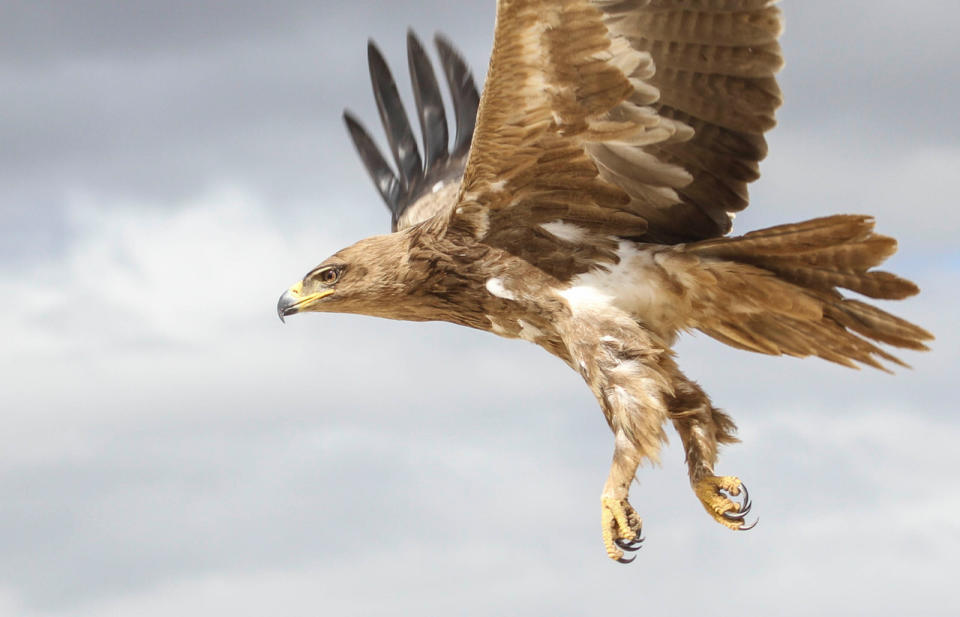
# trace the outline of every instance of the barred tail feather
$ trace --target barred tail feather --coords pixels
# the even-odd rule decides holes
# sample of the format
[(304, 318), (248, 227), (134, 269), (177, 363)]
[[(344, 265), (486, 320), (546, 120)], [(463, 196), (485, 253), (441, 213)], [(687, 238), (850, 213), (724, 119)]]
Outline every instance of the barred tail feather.
[[(896, 251), (896, 240), (873, 232), (874, 220), (869, 216), (838, 215), (755, 231), (740, 237), (723, 238), (690, 244), (685, 250), (711, 263), (742, 264), (745, 268), (737, 277), (752, 279), (757, 289), (750, 299), (751, 307), (737, 304), (717, 317), (702, 320), (695, 326), (716, 339), (739, 348), (775, 355), (816, 356), (853, 368), (859, 363), (885, 370), (878, 359), (905, 366), (903, 362), (875, 345), (873, 341), (911, 350), (927, 350), (925, 342), (934, 338), (927, 330), (859, 300), (846, 298), (837, 290), (842, 288), (876, 299), (903, 299), (920, 291), (914, 283), (890, 273), (872, 269)], [(782, 310), (791, 303), (783, 294), (803, 297), (792, 302), (797, 306), (806, 305), (805, 312)], [(757, 296), (765, 297), (766, 311), (756, 311)], [(813, 313), (808, 309), (810, 300), (818, 306)]]
[(858, 333), (878, 341), (902, 348), (924, 351), (930, 349), (921, 341), (932, 340), (933, 336), (922, 328), (870, 305), (856, 300), (844, 299), (826, 306), (825, 314), (841, 325)]

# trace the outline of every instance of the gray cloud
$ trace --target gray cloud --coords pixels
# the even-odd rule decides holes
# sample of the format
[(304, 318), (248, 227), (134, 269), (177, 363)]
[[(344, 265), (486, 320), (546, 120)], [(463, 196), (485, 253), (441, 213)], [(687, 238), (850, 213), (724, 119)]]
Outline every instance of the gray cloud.
[(956, 58), (960, 55), (960, 43), (953, 34), (951, 24), (957, 8), (947, 1), (938, 0), (919, 6), (888, 1), (876, 2), (855, 1), (834, 5), (808, 3), (802, 7), (785, 4), (783, 8), (788, 19), (783, 41), (787, 64), (781, 79), (788, 98), (781, 116), (783, 123), (812, 132), (846, 133), (857, 139), (872, 142), (872, 147), (903, 149), (922, 143), (955, 146), (959, 134), (947, 101), (957, 97), (957, 84), (950, 77), (955, 71)]

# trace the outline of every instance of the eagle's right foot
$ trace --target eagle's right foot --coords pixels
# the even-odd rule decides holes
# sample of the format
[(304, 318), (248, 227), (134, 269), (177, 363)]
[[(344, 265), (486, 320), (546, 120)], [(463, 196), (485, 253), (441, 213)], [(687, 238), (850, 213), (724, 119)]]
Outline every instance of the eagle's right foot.
[[(694, 486), (694, 491), (708, 513), (719, 523), (731, 529), (741, 531), (751, 529), (757, 522), (745, 525), (745, 518), (752, 507), (746, 487), (738, 478), (730, 476), (723, 477), (709, 476), (698, 481)], [(727, 496), (742, 496), (740, 504), (734, 501)]]
[(601, 500), (602, 504), (602, 517), (603, 539), (608, 556), (612, 559), (621, 563), (631, 563), (635, 557), (626, 558), (624, 551), (633, 552), (639, 549), (643, 540), (641, 536), (642, 520), (625, 498), (620, 498), (604, 496)]

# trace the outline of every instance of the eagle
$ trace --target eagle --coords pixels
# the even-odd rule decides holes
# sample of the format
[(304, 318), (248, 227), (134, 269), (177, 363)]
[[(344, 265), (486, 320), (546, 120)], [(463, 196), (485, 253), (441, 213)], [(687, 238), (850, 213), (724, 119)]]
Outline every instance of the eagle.
[(412, 321), (440, 320), (535, 343), (577, 371), (593, 393), (614, 436), (613, 461), (601, 494), (602, 537), (608, 557), (626, 563), (641, 544), (641, 518), (627, 499), (640, 462), (657, 460), (669, 421), (681, 438), (692, 490), (712, 519), (733, 530), (745, 530), (750, 500), (739, 478), (715, 474), (719, 446), (737, 441), (733, 419), (716, 407), (700, 386), (681, 372), (671, 348), (680, 332), (696, 330), (735, 348), (769, 355), (816, 356), (848, 367), (906, 365), (877, 344), (923, 351), (931, 333), (840, 290), (876, 299), (902, 299), (919, 292), (914, 283), (875, 268), (896, 251), (896, 240), (876, 233), (870, 215), (836, 215), (729, 236), (734, 215), (748, 206), (747, 185), (759, 176), (758, 162), (767, 155), (766, 137), (782, 99), (775, 75), (783, 63), (779, 42), (783, 16), (771, 0), (498, 0), (490, 69), (480, 98), (468, 68), (449, 41), (437, 37), (438, 56), (450, 93), (456, 131), (451, 144), (445, 107), (431, 62), (416, 36), (408, 32), (408, 57), (423, 155), (384, 58), (371, 42), (369, 64), (377, 106), (396, 169), (386, 162), (365, 128), (348, 112), (343, 116), (358, 152), (391, 213), (392, 233), (366, 238), (331, 255), (282, 294), (277, 307), (280, 318), (303, 312), (341, 312)]

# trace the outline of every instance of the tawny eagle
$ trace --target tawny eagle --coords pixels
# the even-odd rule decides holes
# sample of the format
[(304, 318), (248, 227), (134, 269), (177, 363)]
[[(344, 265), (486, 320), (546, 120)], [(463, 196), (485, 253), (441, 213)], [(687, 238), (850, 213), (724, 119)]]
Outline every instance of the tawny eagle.
[(395, 174), (356, 119), (345, 113), (350, 134), (392, 215), (393, 233), (365, 239), (328, 257), (280, 297), (279, 316), (309, 311), (356, 313), (412, 321), (441, 320), (533, 342), (568, 363), (590, 386), (615, 437), (612, 466), (601, 496), (602, 534), (608, 556), (619, 561), (640, 545), (641, 519), (627, 500), (639, 462), (656, 458), (670, 420), (682, 439), (692, 488), (710, 516), (731, 529), (744, 529), (749, 502), (739, 478), (714, 474), (718, 445), (734, 441), (735, 424), (677, 367), (671, 347), (680, 331), (695, 329), (736, 348), (773, 355), (816, 356), (850, 367), (900, 361), (874, 343), (923, 351), (929, 332), (862, 301), (843, 296), (841, 288), (877, 299), (902, 299), (919, 291), (911, 281), (873, 269), (897, 250), (895, 240), (874, 233), (870, 216), (838, 215), (727, 237), (734, 213), (747, 207), (747, 184), (756, 179), (781, 95), (774, 75), (781, 66), (781, 13), (767, 0), (499, 0), (487, 83), (479, 99), (468, 69), (447, 41), (436, 40), (454, 108), (456, 134), (450, 148), (444, 107), (435, 74), (418, 40), (409, 35), (409, 65), (423, 142), (423, 158), (383, 57), (371, 44), (369, 59), (376, 100), (396, 166)]

